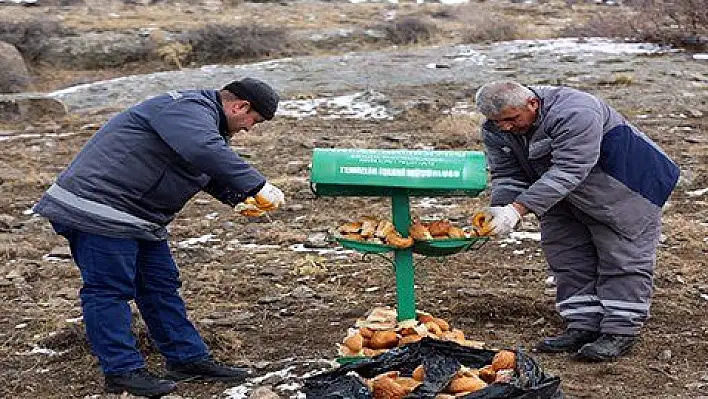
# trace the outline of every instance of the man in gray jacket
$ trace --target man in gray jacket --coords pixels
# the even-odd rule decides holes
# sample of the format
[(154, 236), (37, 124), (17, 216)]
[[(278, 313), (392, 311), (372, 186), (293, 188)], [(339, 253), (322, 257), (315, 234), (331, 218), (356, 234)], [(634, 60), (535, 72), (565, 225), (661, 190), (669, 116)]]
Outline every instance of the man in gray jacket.
[[(83, 283), (80, 294), (87, 337), (104, 373), (106, 391), (112, 393), (126, 392), (147, 397), (163, 395), (175, 389), (175, 381), (186, 380), (242, 381), (249, 370), (219, 363), (213, 360), (202, 338), (187, 317), (184, 303), (178, 292), (180, 285), (179, 272), (168, 247), (166, 227), (189, 199), (202, 189), (227, 205), (235, 206), (252, 197), (249, 213), (274, 210), (284, 202), (283, 193), (230, 149), (228, 142), (233, 134), (273, 118), (279, 99), (271, 87), (257, 79), (245, 78), (231, 83), (220, 90), (171, 91), (133, 106), (109, 120), (87, 143), (34, 207), (35, 212), (48, 218), (57, 232), (68, 239), (73, 257), (81, 272)], [(148, 372), (131, 330), (130, 300), (135, 300), (155, 345), (166, 359), (167, 379), (161, 379)]]
[(482, 130), (491, 176), (491, 227), (498, 236), (510, 233), (525, 213), (532, 212), (540, 218), (543, 251), (557, 282), (556, 307), (568, 327), (558, 336), (544, 339), (536, 347), (542, 352), (573, 352), (580, 360), (595, 361), (612, 360), (626, 353), (634, 344), (642, 326), (649, 316), (656, 252), (660, 236), (661, 209), (678, 181), (679, 168), (657, 145), (601, 99), (571, 88), (542, 86), (528, 88), (512, 80), (490, 82), (477, 91), (476, 100), (478, 110), (487, 117)]

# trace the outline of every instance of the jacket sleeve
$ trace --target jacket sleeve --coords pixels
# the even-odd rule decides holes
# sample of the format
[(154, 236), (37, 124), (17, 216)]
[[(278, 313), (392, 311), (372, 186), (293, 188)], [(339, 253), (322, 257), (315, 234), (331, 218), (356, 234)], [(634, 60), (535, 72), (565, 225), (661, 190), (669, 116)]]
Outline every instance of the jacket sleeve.
[(265, 177), (257, 170), (240, 158), (228, 145), (226, 141), (220, 134), (218, 128), (218, 114), (210, 104), (203, 100), (193, 99), (184, 99), (175, 101), (164, 108), (150, 119), (150, 124), (160, 137), (182, 158), (211, 178), (209, 192), (220, 200), (228, 198), (228, 203), (241, 202), (249, 195), (265, 184)]
[(583, 182), (598, 162), (603, 134), (603, 124), (599, 112), (591, 108), (577, 108), (562, 111), (555, 119), (554, 128), (548, 133), (551, 138), (550, 148), (551, 158), (551, 167), (536, 181), (515, 200), (521, 203), (537, 215), (541, 215), (568, 195)]
[(230, 206), (235, 206), (243, 201), (245, 197), (255, 196), (265, 184), (264, 182), (249, 192), (240, 193), (232, 190), (227, 186), (221, 184), (214, 179), (211, 179), (207, 185), (203, 189), (203, 191), (209, 194), (221, 202)]
[(488, 166), (491, 176), (491, 197), (490, 206), (497, 206), (505, 205), (513, 202), (519, 194), (529, 187), (530, 183), (519, 164), (510, 147), (506, 146), (503, 140), (492, 132), (483, 128), (482, 132), (487, 158)]

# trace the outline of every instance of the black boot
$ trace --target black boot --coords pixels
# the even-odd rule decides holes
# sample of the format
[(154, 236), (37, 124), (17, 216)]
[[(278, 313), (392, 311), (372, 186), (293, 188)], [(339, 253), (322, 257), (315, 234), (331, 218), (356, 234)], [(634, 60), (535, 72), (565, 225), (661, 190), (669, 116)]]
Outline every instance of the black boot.
[(600, 336), (600, 332), (586, 330), (572, 329), (566, 329), (560, 336), (545, 338), (536, 345), (535, 349), (540, 352), (554, 353), (567, 352), (575, 352), (585, 344), (595, 341)]
[(128, 372), (117, 374), (105, 374), (105, 393), (115, 393), (119, 394), (123, 392), (127, 392), (133, 395), (140, 396), (157, 397), (168, 394), (176, 388), (176, 384), (170, 380), (160, 379), (143, 368)]
[(166, 376), (176, 381), (192, 380), (209, 381), (216, 381), (239, 382), (243, 381), (251, 372), (246, 368), (235, 367), (219, 363), (210, 357), (204, 359), (187, 363), (168, 363)]
[(597, 362), (614, 360), (628, 352), (637, 340), (637, 336), (631, 335), (608, 334), (604, 333), (595, 341), (587, 344), (581, 347), (575, 357), (580, 360)]

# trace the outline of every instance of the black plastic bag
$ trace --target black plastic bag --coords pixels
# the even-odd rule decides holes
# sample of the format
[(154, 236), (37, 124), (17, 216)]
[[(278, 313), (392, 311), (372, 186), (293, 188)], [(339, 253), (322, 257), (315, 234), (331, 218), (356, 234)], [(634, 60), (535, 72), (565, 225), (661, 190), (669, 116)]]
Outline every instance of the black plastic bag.
[[(411, 376), (414, 369), (422, 364), (426, 370), (424, 382), (408, 395), (405, 399), (418, 399), (433, 398), (444, 390), (461, 366), (480, 368), (491, 363), (496, 351), (470, 348), (452, 342), (425, 338), (419, 342), (390, 350), (378, 356), (342, 366), (332, 371), (313, 376), (305, 380), (305, 393), (307, 398), (372, 399), (374, 394), (353, 372), (364, 378), (371, 378), (382, 373), (395, 370), (400, 371), (402, 376)], [(536, 399), (560, 399), (564, 397), (560, 385), (560, 378), (546, 375), (534, 359), (522, 351), (516, 349), (516, 374), (509, 383), (495, 383), (460, 398), (467, 399), (494, 399), (499, 398)]]

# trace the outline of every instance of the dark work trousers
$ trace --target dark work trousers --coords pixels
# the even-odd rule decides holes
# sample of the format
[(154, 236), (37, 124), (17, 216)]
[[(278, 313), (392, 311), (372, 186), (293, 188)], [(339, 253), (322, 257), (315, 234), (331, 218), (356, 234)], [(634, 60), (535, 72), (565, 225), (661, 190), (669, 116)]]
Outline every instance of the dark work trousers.
[(98, 358), (104, 374), (122, 373), (144, 367), (144, 360), (137, 348), (136, 341), (131, 329), (132, 316), (129, 301), (134, 299), (147, 326), (151, 338), (168, 362), (175, 363), (194, 361), (209, 356), (208, 349), (186, 314), (185, 305), (178, 292), (180, 286), (179, 273), (166, 241), (152, 241), (114, 238), (82, 232), (54, 223), (55, 230), (69, 240), (73, 258), (80, 270), (83, 281), (80, 295), (86, 332), (94, 353)]
[(625, 335), (638, 335), (643, 324), (648, 319), (653, 289), (653, 272), (656, 261), (656, 252), (660, 237), (661, 220), (659, 215), (636, 239), (631, 240), (621, 235), (564, 201), (562, 201), (541, 217), (542, 247), (550, 267), (557, 280), (556, 307), (569, 328)]

